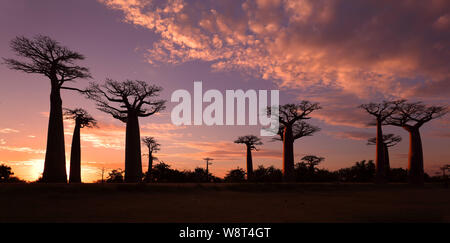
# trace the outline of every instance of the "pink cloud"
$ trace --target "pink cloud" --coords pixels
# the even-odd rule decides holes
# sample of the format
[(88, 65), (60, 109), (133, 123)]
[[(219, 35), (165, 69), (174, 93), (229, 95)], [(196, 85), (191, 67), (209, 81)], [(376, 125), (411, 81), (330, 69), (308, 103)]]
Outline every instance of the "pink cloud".
[[(107, 7), (122, 11), (127, 22), (144, 27), (159, 34), (161, 39), (154, 44), (147, 54), (148, 61), (153, 64), (172, 63), (180, 63), (195, 60), (211, 62), (212, 69), (221, 70), (237, 69), (267, 79), (273, 79), (282, 87), (301, 88), (317, 85), (327, 85), (362, 97), (377, 91), (399, 97), (404, 97), (422, 91), (414, 88), (427, 83), (436, 86), (446, 85), (449, 75), (448, 69), (449, 55), (448, 43), (450, 38), (444, 29), (448, 24), (448, 12), (450, 5), (448, 1), (433, 1), (429, 3), (418, 1), (314, 1), (310, 0), (294, 1), (229, 1), (225, 2), (175, 0), (159, 3), (143, 0), (101, 0)], [(424, 94), (443, 93), (441, 88), (429, 88)]]

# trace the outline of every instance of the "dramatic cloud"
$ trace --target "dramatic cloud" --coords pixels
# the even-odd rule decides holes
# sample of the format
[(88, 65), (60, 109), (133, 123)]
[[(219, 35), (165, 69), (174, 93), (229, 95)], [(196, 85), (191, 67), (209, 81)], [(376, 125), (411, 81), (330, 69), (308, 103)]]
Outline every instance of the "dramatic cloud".
[(138, 0), (99, 0), (111, 8), (122, 11), (127, 22), (144, 27), (160, 35), (160, 38), (147, 53), (148, 61), (153, 64), (170, 63), (180, 63), (195, 60), (208, 61), (215, 70), (237, 69), (267, 79), (274, 79), (281, 87), (292, 88), (301, 88), (318, 86), (342, 90), (361, 97), (380, 93), (386, 96), (402, 97), (443, 95), (449, 92), (450, 41), (449, 22), (450, 2), (445, 0), (421, 1), (354, 0), (320, 1), (307, 0), (210, 1), (201, 0), (185, 1), (180, 0), (162, 1)]

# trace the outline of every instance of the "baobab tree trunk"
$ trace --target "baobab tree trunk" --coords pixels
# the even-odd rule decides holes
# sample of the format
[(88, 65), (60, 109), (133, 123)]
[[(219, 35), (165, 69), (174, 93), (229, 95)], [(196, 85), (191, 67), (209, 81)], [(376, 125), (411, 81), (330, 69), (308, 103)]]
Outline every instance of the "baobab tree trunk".
[(252, 160), (251, 147), (249, 146), (247, 146), (247, 180), (250, 181), (253, 179), (253, 169)]
[(293, 145), (294, 141), (292, 131), (292, 127), (290, 126), (285, 126), (283, 137), (283, 173), (284, 181), (290, 182), (294, 181), (294, 158)]
[(385, 158), (384, 145), (382, 131), (382, 122), (378, 120), (377, 119), (376, 125), (377, 129), (376, 140), (376, 169), (375, 182), (378, 183), (386, 183), (387, 181), (386, 175)]
[(81, 154), (80, 133), (80, 129), (81, 127), (79, 123), (77, 123), (76, 122), (72, 140), (71, 154), (70, 165), (70, 169), (69, 182), (72, 183), (81, 183)]
[(419, 128), (411, 127), (404, 128), (409, 132), (410, 136), (410, 145), (408, 158), (409, 176), (409, 180), (410, 184), (419, 185), (424, 185), (424, 176), (423, 159), (423, 155), (421, 139), (420, 135)]
[(63, 121), (62, 106), (62, 102), (60, 93), (60, 89), (56, 87), (52, 87), (50, 98), (50, 109), (48, 131), (46, 152), (44, 165), (43, 180), (45, 182), (63, 183), (67, 183), (66, 163), (65, 156), (64, 133)]
[(129, 112), (126, 125), (126, 133), (125, 156), (125, 182), (140, 182), (142, 175), (141, 148), (140, 150), (140, 135), (138, 117), (134, 112)]
[(385, 169), (386, 177), (389, 181), (390, 175), (390, 163), (388, 147), (385, 143), (384, 146), (384, 153)]
[(153, 161), (153, 159), (152, 152), (149, 151), (149, 155), (148, 168), (147, 173), (150, 177), (151, 174), (151, 172)]

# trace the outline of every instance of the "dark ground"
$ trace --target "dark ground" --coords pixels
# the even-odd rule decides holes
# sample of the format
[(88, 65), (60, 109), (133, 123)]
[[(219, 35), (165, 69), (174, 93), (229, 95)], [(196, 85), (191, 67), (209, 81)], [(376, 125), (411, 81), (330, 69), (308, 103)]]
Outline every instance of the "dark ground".
[(450, 189), (437, 184), (418, 188), (413, 188), (405, 184), (376, 185), (370, 184), (81, 184), (77, 185), (59, 184), (0, 184), (0, 222), (261, 222), (416, 222), (450, 222)]

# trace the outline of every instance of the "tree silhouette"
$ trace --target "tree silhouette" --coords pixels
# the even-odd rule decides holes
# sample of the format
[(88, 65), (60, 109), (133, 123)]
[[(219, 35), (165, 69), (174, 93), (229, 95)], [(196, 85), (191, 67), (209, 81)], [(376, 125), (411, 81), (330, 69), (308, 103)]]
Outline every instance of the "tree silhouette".
[(75, 88), (64, 86), (67, 83), (79, 78), (89, 78), (90, 74), (88, 69), (74, 64), (77, 60), (84, 60), (84, 56), (61, 45), (56, 41), (46, 36), (39, 35), (31, 39), (24, 37), (17, 37), (10, 42), (11, 49), (19, 56), (29, 61), (22, 61), (14, 59), (4, 59), (5, 63), (9, 68), (27, 73), (34, 73), (44, 75), (50, 80), (51, 87), (50, 100), (50, 109), (46, 152), (45, 159), (43, 176), (42, 180), (45, 182), (67, 182), (67, 177), (65, 163), (65, 157), (64, 134), (61, 89), (83, 91)]
[(124, 182), (124, 178), (123, 177), (124, 171), (120, 169), (114, 169), (108, 173), (108, 176), (106, 182), (109, 183), (120, 183)]
[(143, 144), (148, 148), (148, 160), (149, 158), (148, 165), (148, 169), (147, 173), (150, 175), (151, 175), (151, 171), (153, 164), (154, 156), (153, 158), (153, 153), (158, 153), (156, 152), (160, 150), (160, 145), (156, 140), (154, 137), (144, 137), (142, 140)]
[(368, 182), (372, 181), (376, 170), (376, 167), (372, 160), (369, 160), (366, 164), (366, 160), (363, 160), (359, 162), (356, 162), (356, 164), (350, 168), (345, 168), (341, 169), (337, 172), (339, 176), (340, 180), (342, 180), (348, 182)]
[(165, 101), (155, 99), (160, 93), (162, 88), (155, 85), (150, 85), (143, 81), (133, 80), (129, 80), (122, 82), (115, 81), (111, 79), (107, 79), (104, 85), (93, 84), (92, 82), (86, 93), (87, 97), (97, 102), (98, 109), (113, 116), (126, 124), (125, 164), (125, 182), (140, 182), (142, 175), (142, 167), (140, 143), (139, 117), (147, 117), (159, 112), (165, 108)]
[(251, 151), (253, 150), (257, 151), (256, 145), (262, 145), (261, 139), (259, 137), (252, 135), (248, 135), (244, 136), (241, 136), (236, 140), (233, 142), (239, 144), (244, 144), (246, 145), (247, 153), (246, 161), (247, 169), (247, 180), (249, 180), (249, 181), (253, 179), (253, 167), (252, 156)]
[(233, 183), (243, 182), (245, 179), (245, 172), (242, 168), (238, 168), (228, 171), (228, 172), (224, 178), (225, 181), (228, 182), (235, 182)]
[(305, 155), (301, 160), (305, 162), (308, 166), (310, 172), (313, 173), (315, 172), (315, 166), (321, 163), (325, 158), (316, 156), (314, 155)]
[[(296, 139), (306, 136), (310, 136), (321, 129), (318, 128), (309, 124), (301, 120), (310, 119), (310, 115), (313, 111), (321, 109), (320, 105), (317, 103), (312, 103), (308, 101), (302, 101), (297, 104), (287, 104), (279, 107), (279, 120), (280, 124), (278, 133), (283, 141), (283, 172), (284, 180), (289, 181), (294, 181), (294, 153), (293, 146)], [(267, 112), (271, 112), (269, 108)]]
[(281, 182), (282, 180), (283, 175), (281, 170), (276, 168), (272, 166), (265, 168), (264, 166), (260, 165), (259, 165), (255, 171), (254, 169), (254, 178), (253, 180), (257, 182)]
[(395, 102), (385, 101), (379, 103), (371, 103), (360, 105), (359, 107), (364, 110), (375, 118), (375, 123), (377, 131), (376, 134), (376, 157), (375, 161), (376, 167), (376, 174), (375, 178), (377, 183), (387, 183), (387, 176), (386, 171), (388, 171), (387, 166), (385, 159), (385, 153), (384, 149), (383, 140), (382, 126), (386, 119), (395, 112)]
[(444, 116), (448, 111), (447, 107), (443, 106), (428, 106), (420, 102), (409, 102), (402, 100), (397, 103), (395, 112), (386, 119), (386, 124), (402, 127), (404, 129), (410, 134), (410, 143), (408, 161), (409, 180), (411, 184), (422, 185), (424, 181), (423, 154), (421, 138), (419, 129), (424, 124), (434, 119)]
[[(392, 147), (398, 144), (402, 139), (400, 136), (397, 136), (393, 134), (385, 134), (387, 135), (383, 135), (382, 143), (384, 154), (385, 170), (386, 170), (385, 174), (389, 177), (390, 167), (389, 150), (389, 147)], [(372, 137), (374, 138), (369, 138), (367, 144), (370, 145), (376, 145), (376, 137)]]
[(9, 180), (14, 174), (9, 166), (2, 164), (0, 164), (0, 182), (5, 182), (9, 181)]
[(69, 183), (81, 183), (81, 151), (80, 132), (81, 128), (87, 127), (91, 128), (97, 125), (97, 121), (83, 109), (78, 108), (73, 110), (69, 109), (64, 109), (64, 115), (66, 119), (71, 119), (75, 121), (75, 125), (72, 140), (70, 166)]

